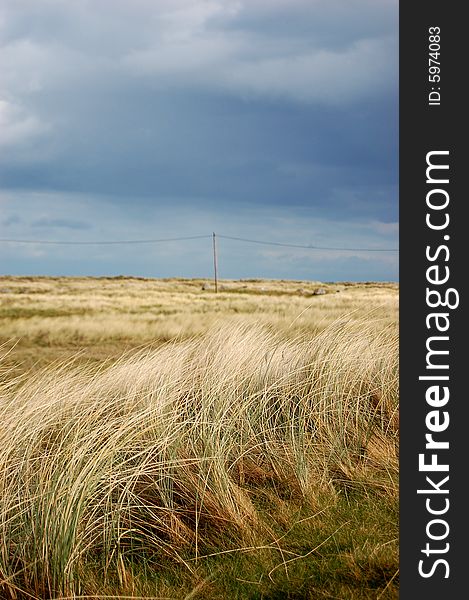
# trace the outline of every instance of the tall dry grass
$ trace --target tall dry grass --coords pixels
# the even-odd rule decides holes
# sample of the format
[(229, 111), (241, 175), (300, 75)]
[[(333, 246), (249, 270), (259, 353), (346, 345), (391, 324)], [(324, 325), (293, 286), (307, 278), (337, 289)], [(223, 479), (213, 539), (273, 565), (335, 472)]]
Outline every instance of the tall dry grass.
[[(321, 284), (317, 282), (265, 281), (222, 281), (217, 295), (211, 289), (201, 289), (208, 284), (201, 280), (153, 280), (90, 278), (0, 277), (0, 343), (20, 339), (22, 347), (35, 349), (39, 347), (54, 349), (67, 346), (72, 349), (109, 344), (131, 346), (157, 341), (163, 342), (203, 334), (209, 326), (222, 320), (262, 323), (283, 331), (284, 335), (292, 338), (305, 331), (314, 334), (326, 328), (347, 312), (353, 319), (362, 320), (367, 317), (370, 310), (379, 308), (389, 323), (397, 320), (398, 284)], [(323, 295), (310, 295), (318, 288), (327, 293)]]
[(320, 511), (324, 496), (331, 499), (356, 486), (384, 498), (397, 497), (397, 333), (394, 326), (377, 327), (372, 321), (340, 320), (313, 337), (289, 339), (265, 326), (220, 325), (199, 337), (125, 355), (116, 363), (98, 368), (79, 364), (57, 365), (12, 382), (5, 378), (0, 403), (0, 591), (8, 599), (70, 597), (96, 593), (91, 572), (98, 572), (102, 585), (115, 575), (122, 590), (130, 577), (129, 564), (148, 562), (173, 564), (190, 571), (196, 558), (237, 548), (253, 548), (274, 537), (268, 516), (259, 508), (258, 494), (267, 491), (280, 499), (296, 495)]

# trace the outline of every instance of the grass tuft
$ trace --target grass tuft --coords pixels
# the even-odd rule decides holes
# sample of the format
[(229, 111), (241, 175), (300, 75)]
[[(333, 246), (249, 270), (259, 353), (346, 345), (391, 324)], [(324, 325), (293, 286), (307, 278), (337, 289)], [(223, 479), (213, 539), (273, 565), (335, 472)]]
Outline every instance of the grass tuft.
[(12, 384), (7, 376), (0, 392), (0, 591), (4, 598), (96, 598), (104, 596), (214, 598), (358, 598), (395, 597), (397, 560), (396, 537), (398, 402), (397, 333), (394, 325), (377, 326), (376, 321), (343, 318), (311, 336), (300, 332), (289, 338), (271, 326), (224, 323), (199, 336), (125, 354), (117, 361), (99, 366), (77, 362), (52, 365)]

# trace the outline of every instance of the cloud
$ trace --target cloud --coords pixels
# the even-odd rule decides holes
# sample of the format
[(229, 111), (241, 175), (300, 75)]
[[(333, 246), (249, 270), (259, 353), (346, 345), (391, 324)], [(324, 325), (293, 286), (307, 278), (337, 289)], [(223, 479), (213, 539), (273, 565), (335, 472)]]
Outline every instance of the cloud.
[(20, 217), (16, 214), (12, 214), (6, 217), (7, 218), (2, 219), (1, 224), (6, 227), (8, 227), (20, 224), (23, 222), (22, 218)]
[[(11, 88), (24, 93), (78, 86), (85, 81), (92, 81), (99, 85), (104, 75), (107, 85), (120, 87), (138, 75), (157, 88), (166, 89), (180, 88), (220, 90), (239, 96), (279, 97), (295, 102), (344, 103), (357, 100), (393, 88), (397, 72), (397, 32), (390, 19), (395, 2), (381, 2), (332, 0), (328, 3), (302, 0), (281, 1), (181, 0), (150, 2), (103, 1), (90, 7), (89, 2), (29, 1), (4, 9), (4, 43), (2, 48), (5, 64), (5, 78)], [(335, 31), (335, 35), (324, 36), (324, 31)], [(374, 19), (379, 23), (374, 27), (370, 24)]]
[(21, 145), (25, 145), (35, 141), (41, 136), (48, 131), (48, 125), (44, 123), (34, 115), (29, 113), (21, 107), (5, 100), (0, 100), (0, 147), (9, 148)]
[(89, 223), (83, 221), (71, 219), (62, 219), (42, 217), (31, 222), (31, 226), (37, 228), (61, 228), (79, 230), (84, 230), (92, 228)]
[(382, 92), (389, 88), (394, 79), (390, 73), (388, 57), (396, 53), (395, 40), (385, 39), (383, 40), (361, 40), (348, 49), (335, 51), (325, 50), (296, 54), (292, 56), (268, 58), (236, 64), (224, 79), (227, 88), (256, 96), (278, 97), (300, 102), (318, 102), (333, 105), (346, 105), (378, 92)]
[[(0, 115), (2, 154), (0, 169), (3, 188), (15, 201), (4, 214), (5, 237), (71, 239), (124, 239), (217, 231), (278, 239), (382, 245), (395, 239), (397, 218), (397, 0), (131, 0), (18, 0), (0, 4)], [(198, 273), (207, 268), (205, 250), (194, 244), (189, 266), (185, 247), (172, 248), (165, 267), (158, 260), (166, 250), (148, 247), (143, 265), (141, 248), (113, 254), (109, 249), (91, 248), (84, 255), (65, 249), (55, 255), (47, 248), (36, 268), (57, 271), (60, 257), (63, 272), (136, 267), (152, 274), (152, 259), (162, 272)], [(267, 275), (275, 273), (275, 262), (250, 262), (250, 251), (233, 247), (226, 264), (227, 274), (241, 272), (245, 263)], [(300, 259), (277, 268), (284, 276), (308, 272)], [(377, 274), (381, 258), (372, 261)], [(11, 220), (18, 212), (23, 222)]]
[[(254, 31), (240, 27), (214, 28), (207, 25), (208, 19), (195, 19), (193, 23), (188, 17), (181, 29), (174, 27), (174, 32), (159, 38), (140, 49), (132, 50), (123, 57), (122, 63), (130, 72), (148, 78), (158, 89), (176, 87), (219, 90), (243, 97), (278, 98), (295, 102), (338, 104), (354, 102), (372, 95), (381, 94), (394, 87), (397, 71), (397, 32), (387, 32), (379, 37), (352, 37), (346, 45), (341, 39), (334, 47), (330, 42), (324, 48), (313, 36), (296, 38), (293, 31), (284, 31), (282, 35), (274, 37), (262, 30)], [(249, 12), (251, 5), (245, 4), (229, 15), (230, 17)], [(302, 8), (309, 17), (306, 3), (296, 3), (296, 9)], [(228, 18), (219, 5), (219, 12)], [(175, 25), (182, 25), (175, 17)]]
[(399, 222), (382, 222), (372, 221), (370, 224), (370, 228), (375, 231), (379, 234), (385, 235), (392, 235), (397, 238), (399, 234)]

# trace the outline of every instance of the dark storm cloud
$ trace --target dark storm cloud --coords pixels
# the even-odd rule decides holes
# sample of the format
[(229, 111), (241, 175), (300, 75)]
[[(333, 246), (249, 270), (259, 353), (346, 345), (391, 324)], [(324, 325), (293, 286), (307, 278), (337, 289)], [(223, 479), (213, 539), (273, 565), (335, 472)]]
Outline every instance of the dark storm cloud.
[(48, 215), (43, 194), (54, 193), (68, 207), (74, 196), (93, 198), (93, 210), (105, 220), (105, 212), (117, 208), (121, 221), (113, 221), (117, 231), (131, 213), (182, 211), (195, 215), (196, 210), (219, 216), (222, 224), (234, 214), (256, 207), (260, 214), (288, 210), (297, 222), (303, 218), (334, 222), (396, 224), (397, 218), (397, 2), (389, 0), (255, 0), (240, 2), (229, 0), (142, 0), (128, 1), (20, 0), (0, 8), (0, 55), (3, 61), (0, 103), (1, 149), (0, 178), (10, 203), (26, 202), (27, 191), (37, 195), (29, 205), (31, 221), (56, 227), (85, 228), (88, 218)]
[[(42, 187), (72, 191), (109, 193), (124, 199), (130, 195), (148, 196), (152, 202), (160, 196), (199, 196), (227, 202), (254, 202), (267, 205), (272, 204), (315, 205), (320, 210), (349, 209), (335, 190), (339, 188), (387, 187), (395, 183), (396, 157), (396, 142), (385, 110), (370, 110), (366, 117), (357, 112), (352, 119), (345, 113), (322, 107), (316, 108), (254, 105), (235, 100), (215, 99), (192, 95), (162, 103), (143, 95), (133, 100), (131, 113), (117, 95), (91, 119), (84, 114), (78, 121), (79, 131), (72, 125), (60, 156), (47, 164), (4, 168), (3, 177), (12, 186)], [(394, 142), (383, 146), (383, 138)]]

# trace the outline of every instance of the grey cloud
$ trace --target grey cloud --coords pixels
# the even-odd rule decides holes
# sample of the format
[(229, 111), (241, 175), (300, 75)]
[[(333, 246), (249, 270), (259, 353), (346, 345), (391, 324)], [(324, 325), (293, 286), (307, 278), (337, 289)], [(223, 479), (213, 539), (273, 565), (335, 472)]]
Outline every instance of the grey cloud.
[(13, 225), (17, 225), (23, 222), (23, 219), (16, 214), (13, 214), (1, 220), (2, 225), (6, 227), (9, 227)]
[[(309, 236), (300, 227), (303, 217), (312, 229), (319, 218), (324, 225), (314, 234), (331, 236), (341, 221), (341, 240), (347, 237), (347, 228), (356, 232), (362, 246), (375, 235), (395, 232), (397, 217), (397, 0), (99, 0), (20, 0), (0, 4), (0, 68), (2, 73), (0, 115), (4, 145), (9, 144), (0, 164), (1, 185), (17, 199), (10, 209), (28, 216), (32, 229), (18, 222), (14, 235), (65, 238), (151, 237), (172, 229), (192, 233), (232, 223), (232, 236), (249, 227), (250, 219), (232, 218), (252, 209), (270, 228), (252, 230), (251, 235)], [(74, 263), (63, 263), (60, 270), (117, 269), (130, 257), (118, 251), (93, 267), (90, 256), (62, 253)], [(248, 253), (233, 249), (229, 273), (239, 273)], [(288, 209), (298, 231), (269, 216)], [(59, 269), (56, 257), (47, 251), (37, 269)], [(181, 256), (163, 269), (169, 276), (183, 265), (187, 275), (190, 269)], [(288, 259), (279, 269), (284, 276), (305, 270)], [(277, 267), (258, 262), (253, 266), (269, 276)], [(373, 269), (389, 274), (391, 269), (375, 258)], [(353, 257), (341, 257), (343, 267), (354, 266)], [(367, 262), (358, 256), (357, 272), (364, 272)], [(375, 223), (371, 229), (356, 229), (359, 222)], [(194, 268), (206, 269), (204, 253)], [(188, 215), (182, 226), (175, 217)]]
[(14, 103), (0, 99), (0, 128), (1, 132), (0, 139), (0, 148), (9, 149), (10, 147), (21, 146), (35, 140), (39, 136), (47, 132), (48, 128), (47, 124), (42, 122), (38, 117), (33, 114), (29, 114), (24, 108)]
[[(346, 102), (362, 98), (393, 85), (397, 62), (396, 40), (397, 32), (383, 16), (392, 14), (395, 2), (372, 3), (368, 0), (349, 2), (335, 0), (330, 3), (301, 1), (279, 2), (248, 2), (179, 0), (175, 2), (102, 2), (93, 5), (93, 10), (80, 2), (20, 2), (20, 8), (7, 10), (6, 42), (1, 50), (5, 57), (6, 77), (11, 86), (24, 90), (58, 89), (62, 86), (77, 88), (85, 81), (94, 81), (99, 87), (104, 75), (107, 85), (121, 85), (139, 75), (160, 89), (185, 88), (222, 90), (239, 95), (252, 94), (304, 102)], [(325, 40), (322, 31), (334, 31), (337, 38)], [(278, 29), (268, 28), (272, 22), (277, 23)], [(265, 27), (261, 15), (268, 16)], [(378, 27), (373, 23), (378, 16)]]
[(90, 224), (83, 221), (76, 220), (72, 219), (58, 219), (43, 217), (32, 221), (31, 226), (35, 228), (61, 228), (77, 230), (86, 230), (91, 228)]

